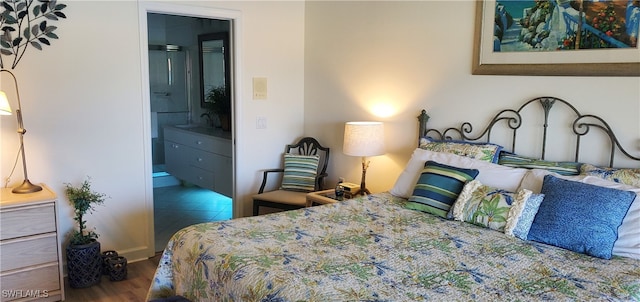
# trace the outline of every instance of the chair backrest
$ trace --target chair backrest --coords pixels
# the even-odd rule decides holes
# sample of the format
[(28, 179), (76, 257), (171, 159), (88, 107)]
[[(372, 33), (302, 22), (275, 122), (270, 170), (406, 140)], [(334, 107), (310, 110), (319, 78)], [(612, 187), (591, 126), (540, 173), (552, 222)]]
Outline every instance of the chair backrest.
[(319, 190), (323, 189), (324, 185), (324, 175), (326, 171), (328, 164), (330, 151), (330, 147), (323, 147), (315, 138), (309, 137), (304, 137), (294, 144), (290, 144), (286, 146), (285, 151), (286, 153), (302, 155), (319, 155), (318, 176), (317, 181), (315, 185), (315, 189)]

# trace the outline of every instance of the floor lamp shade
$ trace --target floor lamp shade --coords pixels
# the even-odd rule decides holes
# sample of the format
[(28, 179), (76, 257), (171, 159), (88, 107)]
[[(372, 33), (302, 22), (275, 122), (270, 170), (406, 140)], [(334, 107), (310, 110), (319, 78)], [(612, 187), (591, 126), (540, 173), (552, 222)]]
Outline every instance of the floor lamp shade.
[(343, 154), (354, 156), (375, 156), (385, 154), (384, 141), (384, 126), (382, 122), (346, 122), (345, 127), (343, 150)]

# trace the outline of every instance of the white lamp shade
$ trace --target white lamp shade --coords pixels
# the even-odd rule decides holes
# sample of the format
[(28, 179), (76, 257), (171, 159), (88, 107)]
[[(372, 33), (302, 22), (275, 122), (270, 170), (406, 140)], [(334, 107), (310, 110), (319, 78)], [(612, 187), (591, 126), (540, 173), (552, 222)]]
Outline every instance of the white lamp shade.
[(0, 115), (10, 115), (12, 112), (11, 108), (9, 104), (8, 99), (5, 93), (6, 92), (0, 91)]
[(384, 141), (384, 127), (382, 122), (346, 122), (345, 127), (343, 150), (343, 154), (354, 156), (375, 156), (385, 154)]

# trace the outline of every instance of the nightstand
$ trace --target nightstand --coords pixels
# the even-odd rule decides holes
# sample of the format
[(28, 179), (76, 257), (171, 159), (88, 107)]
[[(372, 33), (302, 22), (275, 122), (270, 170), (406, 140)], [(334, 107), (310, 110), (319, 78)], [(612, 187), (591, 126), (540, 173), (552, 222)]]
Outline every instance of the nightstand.
[(349, 199), (348, 194), (345, 193), (345, 196), (341, 199), (336, 199), (335, 193), (335, 189), (328, 189), (326, 190), (319, 191), (308, 193), (306, 196), (306, 206), (309, 207), (315, 204), (321, 205), (326, 204), (334, 203), (343, 200)]
[(64, 290), (62, 270), (61, 248), (59, 240), (57, 217), (57, 196), (47, 185), (42, 185), (43, 190), (34, 193), (24, 194), (15, 194), (11, 192), (11, 188), (2, 188), (0, 194), (0, 248), (1, 252), (0, 271), (0, 282), (2, 286), (2, 295), (0, 301), (8, 301), (16, 299), (20, 301), (28, 301), (35, 299), (42, 301), (57, 301), (64, 300)]

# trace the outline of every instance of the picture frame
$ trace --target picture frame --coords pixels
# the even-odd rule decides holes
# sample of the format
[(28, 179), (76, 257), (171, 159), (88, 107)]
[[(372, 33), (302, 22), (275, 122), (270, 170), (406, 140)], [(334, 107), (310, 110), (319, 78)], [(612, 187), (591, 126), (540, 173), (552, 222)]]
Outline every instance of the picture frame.
[(538, 76), (640, 76), (640, 47), (634, 47), (622, 49), (605, 48), (601, 49), (590, 49), (555, 51), (533, 51), (501, 52), (493, 50), (496, 4), (496, 0), (476, 0), (476, 22), (472, 74), (477, 75), (515, 75)]

